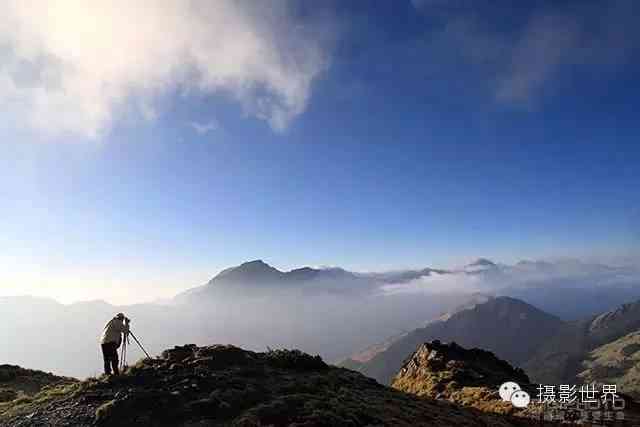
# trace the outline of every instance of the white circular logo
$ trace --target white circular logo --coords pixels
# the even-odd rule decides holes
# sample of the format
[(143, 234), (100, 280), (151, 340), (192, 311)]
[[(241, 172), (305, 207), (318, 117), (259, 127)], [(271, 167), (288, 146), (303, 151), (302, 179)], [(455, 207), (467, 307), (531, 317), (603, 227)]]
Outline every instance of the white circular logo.
[(515, 407), (520, 408), (525, 408), (529, 405), (530, 401), (530, 397), (528, 393), (524, 391), (520, 390), (517, 390), (511, 397), (511, 402)]
[(514, 382), (504, 382), (499, 388), (499, 394), (502, 400), (506, 402), (511, 402), (511, 396), (517, 391), (521, 390), (520, 386)]

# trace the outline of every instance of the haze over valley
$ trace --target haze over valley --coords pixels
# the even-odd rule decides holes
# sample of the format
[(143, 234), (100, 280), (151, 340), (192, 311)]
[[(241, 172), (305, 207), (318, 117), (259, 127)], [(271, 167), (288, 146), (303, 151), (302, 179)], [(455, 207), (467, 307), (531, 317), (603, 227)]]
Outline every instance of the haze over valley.
[[(338, 268), (317, 269), (306, 267), (283, 272), (260, 260), (248, 262), (223, 270), (204, 285), (187, 290), (159, 303), (118, 306), (101, 301), (90, 301), (64, 305), (50, 299), (33, 297), (0, 297), (0, 320), (13, 326), (0, 331), (0, 339), (9, 345), (0, 348), (0, 359), (65, 375), (83, 377), (99, 373), (97, 338), (103, 322), (122, 310), (133, 320), (133, 329), (150, 351), (157, 352), (178, 342), (188, 342), (203, 345), (213, 340), (256, 350), (271, 348), (298, 348), (336, 363), (367, 347), (420, 327), (446, 314), (497, 296), (510, 296), (522, 299), (560, 319), (568, 321), (588, 317), (640, 298), (639, 284), (640, 274), (633, 266), (612, 267), (575, 261), (541, 262), (522, 262), (511, 266), (480, 259), (458, 269), (429, 268), (381, 273), (354, 273)], [(131, 360), (143, 356), (138, 348), (132, 348)], [(47, 330), (47, 340), (42, 339), (42, 330)], [(40, 357), (43, 351), (50, 355), (46, 358)], [(530, 342), (534, 347), (541, 343)]]

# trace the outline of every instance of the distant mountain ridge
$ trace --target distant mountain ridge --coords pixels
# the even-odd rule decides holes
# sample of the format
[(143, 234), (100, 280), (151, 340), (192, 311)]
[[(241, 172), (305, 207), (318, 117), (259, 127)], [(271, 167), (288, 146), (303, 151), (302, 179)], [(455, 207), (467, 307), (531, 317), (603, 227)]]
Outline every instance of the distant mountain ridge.
[(359, 371), (387, 385), (400, 367), (404, 359), (414, 351), (418, 345), (431, 340), (438, 340), (457, 343), (466, 347), (477, 347), (486, 349), (495, 353), (500, 357), (518, 365), (526, 361), (530, 354), (550, 336), (555, 334), (563, 324), (561, 320), (538, 309), (522, 301), (507, 297), (497, 297), (480, 304), (473, 305), (441, 320), (437, 320), (422, 328), (416, 329), (392, 344), (385, 350), (366, 362), (359, 364)]
[[(158, 348), (187, 337), (192, 342), (206, 342), (212, 337), (245, 346), (255, 343), (261, 348), (280, 339), (283, 346), (299, 346), (308, 351), (320, 353), (328, 360), (335, 362), (365, 349), (359, 360), (367, 361), (390, 346), (404, 332), (425, 327), (430, 318), (435, 325), (446, 321), (458, 310), (453, 308), (478, 295), (489, 298), (498, 294), (521, 300), (565, 320), (581, 319), (576, 325), (563, 323), (561, 338), (550, 337), (549, 353), (558, 354), (578, 370), (586, 352), (630, 332), (634, 322), (617, 331), (614, 325), (626, 322), (615, 310), (594, 324), (598, 329), (586, 334), (593, 316), (623, 303), (640, 299), (640, 282), (634, 282), (635, 266), (611, 267), (574, 261), (551, 262), (529, 261), (508, 265), (483, 258), (470, 263), (487, 269), (469, 274), (460, 269), (443, 270), (431, 267), (378, 273), (351, 272), (342, 268), (304, 267), (283, 271), (257, 259), (222, 271), (202, 286), (193, 288), (170, 300), (157, 304), (112, 305), (99, 300), (65, 304), (47, 298), (29, 297), (0, 297), (0, 321), (11, 326), (0, 330), (0, 360), (74, 376), (91, 375), (100, 369), (99, 356), (95, 354), (97, 337), (105, 322), (118, 312), (124, 312), (132, 318), (146, 345)], [(554, 376), (558, 371), (557, 364), (536, 359), (536, 372), (543, 374), (547, 366)], [(60, 351), (70, 345), (77, 349), (77, 355), (72, 362)], [(523, 279), (511, 288), (501, 288), (508, 278)], [(564, 275), (565, 269), (581, 273), (568, 279)], [(595, 280), (582, 285), (589, 277), (583, 271), (594, 273)], [(558, 280), (544, 281), (548, 271)], [(46, 340), (41, 340), (42, 330), (48, 331)], [(460, 278), (462, 285), (449, 289)], [(485, 284), (496, 284), (495, 288), (484, 288)], [(604, 323), (605, 317), (619, 320)], [(40, 358), (40, 352), (47, 352), (47, 358)], [(398, 289), (411, 291), (394, 293)], [(466, 284), (472, 285), (467, 293)], [(591, 341), (599, 335), (602, 339)]]
[(356, 275), (341, 268), (325, 268), (317, 269), (309, 267), (304, 267), (298, 268), (285, 272), (279, 270), (266, 263), (262, 260), (255, 260), (243, 263), (238, 266), (228, 268), (222, 271), (207, 283), (210, 284), (215, 284), (222, 281), (229, 282), (252, 283), (279, 281), (285, 280), (290, 281), (299, 281), (312, 280), (320, 278), (331, 279), (356, 279)]
[[(201, 295), (203, 291), (221, 290), (227, 286), (226, 292), (233, 286), (245, 288), (285, 288), (312, 282), (321, 283), (332, 291), (348, 291), (369, 290), (387, 284), (398, 284), (407, 283), (434, 274), (450, 274), (456, 271), (429, 267), (413, 270), (403, 270), (375, 273), (358, 273), (349, 271), (339, 267), (315, 268), (307, 266), (285, 271), (278, 270), (262, 260), (258, 259), (246, 262), (239, 265), (227, 268), (221, 271), (203, 286), (190, 289), (176, 296), (177, 300), (196, 295)], [(468, 266), (494, 267), (498, 265), (485, 258), (480, 258)], [(343, 286), (333, 286), (338, 282), (347, 282), (355, 288), (347, 288)]]
[(340, 268), (319, 268), (303, 267), (285, 271), (279, 270), (261, 260), (253, 260), (230, 268), (224, 269), (203, 286), (191, 289), (176, 296), (173, 300), (180, 301), (190, 300), (197, 302), (198, 298), (212, 294), (232, 294), (245, 291), (250, 291), (254, 293), (282, 291), (335, 292), (345, 292), (349, 293), (358, 292), (369, 289), (377, 283), (369, 279)]
[(486, 258), (479, 258), (460, 269), (444, 269), (428, 267), (420, 269), (412, 269), (382, 272), (362, 273), (349, 271), (339, 267), (321, 268), (314, 268), (307, 266), (285, 271), (277, 269), (260, 259), (246, 262), (223, 270), (202, 286), (185, 291), (175, 297), (175, 301), (195, 300), (208, 294), (227, 293), (231, 294), (244, 290), (249, 290), (253, 292), (270, 291), (287, 291), (298, 290), (308, 292), (357, 293), (372, 291), (387, 285), (398, 285), (407, 284), (425, 277), (429, 277), (433, 275), (453, 275), (457, 274), (480, 275), (488, 277), (500, 276), (507, 267), (496, 263)]
[[(538, 260), (522, 260), (512, 265), (499, 263), (485, 257), (481, 257), (461, 267), (448, 269), (431, 267), (381, 272), (354, 272), (339, 267), (323, 268), (305, 266), (285, 271), (273, 267), (261, 259), (250, 261), (222, 270), (204, 285), (184, 291), (173, 298), (173, 302), (196, 301), (218, 295), (232, 295), (247, 292), (251, 295), (276, 292), (288, 292), (344, 294), (359, 294), (377, 292), (388, 292), (399, 293), (413, 286), (429, 291), (430, 279), (439, 283), (456, 282), (475, 286), (469, 291), (508, 296), (526, 301), (565, 319), (577, 319), (605, 310), (622, 303), (640, 297), (640, 290), (634, 290), (633, 283), (640, 284), (640, 270), (629, 267), (611, 267), (601, 264), (585, 263), (578, 260), (542, 261)], [(558, 302), (567, 298), (574, 300), (578, 303), (573, 307)], [(463, 292), (466, 286), (452, 287), (452, 292)], [(439, 287), (434, 283), (436, 291), (447, 292), (446, 285)]]
[[(583, 369), (593, 368), (596, 364), (590, 362), (599, 358), (603, 361), (607, 358), (597, 354), (607, 352), (607, 345), (611, 348), (619, 347), (620, 353), (625, 347), (624, 337), (632, 344), (634, 333), (640, 331), (640, 300), (632, 303), (624, 304), (617, 308), (582, 321), (568, 322), (560, 329), (559, 333), (549, 339), (523, 367), (533, 377), (541, 381), (575, 381)], [(605, 379), (607, 375), (601, 375), (603, 371), (595, 368), (582, 376), (597, 378), (600, 372), (600, 379)], [(629, 392), (640, 394), (640, 382)], [(632, 354), (625, 355), (621, 353), (620, 358), (624, 359)], [(619, 344), (613, 344), (620, 340)]]
[(367, 360), (345, 360), (341, 365), (361, 372), (385, 384), (390, 382), (394, 374), (418, 345), (433, 340), (456, 343), (468, 347), (478, 347), (492, 351), (498, 356), (524, 369), (534, 382), (545, 384), (577, 384), (586, 379), (602, 383), (617, 383), (624, 387), (621, 392), (640, 397), (640, 301), (624, 304), (617, 308), (581, 321), (565, 322), (522, 301), (506, 297), (497, 297), (444, 316), (422, 328), (407, 333)]

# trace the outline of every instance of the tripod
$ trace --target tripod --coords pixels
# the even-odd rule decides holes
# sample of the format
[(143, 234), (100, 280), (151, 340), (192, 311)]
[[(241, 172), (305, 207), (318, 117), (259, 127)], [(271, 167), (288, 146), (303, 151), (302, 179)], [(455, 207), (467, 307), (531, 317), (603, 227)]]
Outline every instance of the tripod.
[(125, 335), (125, 337), (122, 344), (120, 362), (120, 369), (122, 373), (127, 367), (126, 359), (127, 351), (127, 347), (129, 343), (129, 337), (132, 337), (144, 353), (149, 360), (151, 357), (134, 334), (129, 330)]

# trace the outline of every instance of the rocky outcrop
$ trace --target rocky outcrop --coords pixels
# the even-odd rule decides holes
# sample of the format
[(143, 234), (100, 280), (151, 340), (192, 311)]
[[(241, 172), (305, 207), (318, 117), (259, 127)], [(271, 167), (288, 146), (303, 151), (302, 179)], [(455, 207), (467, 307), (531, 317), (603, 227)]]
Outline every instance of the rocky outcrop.
[(499, 386), (506, 382), (515, 382), (532, 394), (535, 389), (530, 384), (527, 376), (522, 369), (512, 367), (509, 363), (496, 357), (493, 353), (479, 349), (466, 349), (454, 343), (446, 344), (437, 340), (420, 345), (417, 349), (404, 363), (392, 382), (392, 387), (401, 391), (433, 399), (441, 399), (490, 412), (516, 414), (535, 417), (536, 412), (534, 407), (524, 413), (516, 408), (509, 402), (503, 402), (498, 393)]
[(381, 385), (356, 372), (327, 365), (321, 359), (298, 351), (280, 350), (257, 353), (230, 346), (218, 345), (203, 347), (189, 345), (166, 350), (160, 358), (142, 360), (118, 377), (95, 379), (45, 390), (33, 398), (0, 407), (0, 425), (9, 427), (24, 426), (201, 426), (227, 425), (250, 426), (436, 426), (510, 426), (533, 425), (525, 420), (485, 413), (446, 402), (419, 398)]

